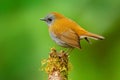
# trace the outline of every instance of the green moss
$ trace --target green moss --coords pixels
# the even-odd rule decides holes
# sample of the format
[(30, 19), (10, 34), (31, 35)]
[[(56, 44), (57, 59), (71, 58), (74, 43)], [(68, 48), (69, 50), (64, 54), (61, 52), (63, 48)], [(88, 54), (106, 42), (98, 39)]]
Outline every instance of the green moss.
[(58, 52), (53, 48), (52, 48), (48, 59), (43, 59), (42, 62), (42, 70), (43, 70), (49, 74), (51, 74), (55, 71), (59, 71), (61, 76), (65, 78), (65, 80), (67, 80), (68, 76), (67, 78), (68, 75), (68, 72), (71, 68), (71, 66), (69, 62), (68, 61), (68, 56), (64, 51)]

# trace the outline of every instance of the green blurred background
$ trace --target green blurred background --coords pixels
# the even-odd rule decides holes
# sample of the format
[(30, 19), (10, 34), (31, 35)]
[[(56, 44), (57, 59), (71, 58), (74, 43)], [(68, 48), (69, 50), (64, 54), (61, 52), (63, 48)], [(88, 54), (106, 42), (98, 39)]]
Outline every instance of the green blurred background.
[(51, 39), (49, 36), (48, 29), (47, 25), (43, 22), (40, 21), (39, 18), (43, 17), (47, 14), (54, 11), (57, 12), (61, 13), (70, 18), (74, 20), (82, 26), (82, 27), (91, 32), (99, 34), (104, 36), (106, 39), (102, 41), (98, 41), (90, 40), (92, 41), (92, 45), (89, 44), (85, 41), (81, 41), (81, 44), (83, 49), (81, 50), (74, 49), (70, 56), (70, 61), (72, 64), (72, 69), (70, 72), (69, 76), (69, 80), (120, 80), (120, 25), (120, 1), (118, 0), (17, 0), (1, 0), (0, 3), (0, 80), (47, 80), (47, 75), (45, 72), (41, 71), (41, 60), (48, 57), (50, 50), (50, 48), (55, 47), (60, 51), (61, 47), (57, 46)]

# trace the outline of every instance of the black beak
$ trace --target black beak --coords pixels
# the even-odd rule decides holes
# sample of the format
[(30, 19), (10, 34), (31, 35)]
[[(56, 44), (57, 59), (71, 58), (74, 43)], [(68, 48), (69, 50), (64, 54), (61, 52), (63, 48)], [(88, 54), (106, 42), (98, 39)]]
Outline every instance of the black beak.
[(41, 21), (46, 21), (46, 19), (44, 18), (40, 18)]

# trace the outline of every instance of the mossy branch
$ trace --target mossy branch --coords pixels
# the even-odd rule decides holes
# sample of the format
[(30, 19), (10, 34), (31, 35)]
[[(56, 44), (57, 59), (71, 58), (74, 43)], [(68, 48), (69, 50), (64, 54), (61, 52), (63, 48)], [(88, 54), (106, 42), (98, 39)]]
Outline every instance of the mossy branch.
[(50, 54), (49, 53), (49, 58), (47, 60), (43, 60), (42, 63), (43, 65), (44, 63), (45, 67), (43, 67), (43, 71), (44, 70), (47, 72), (48, 76), (48, 80), (68, 80), (68, 72), (70, 69), (70, 65), (68, 61), (68, 53), (67, 55), (64, 51), (58, 52), (53, 48), (52, 47)]

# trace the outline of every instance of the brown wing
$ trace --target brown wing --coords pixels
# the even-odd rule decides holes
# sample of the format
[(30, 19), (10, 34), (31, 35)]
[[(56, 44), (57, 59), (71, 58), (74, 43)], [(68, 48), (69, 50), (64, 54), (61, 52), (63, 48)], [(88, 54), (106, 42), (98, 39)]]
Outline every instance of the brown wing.
[(68, 45), (72, 47), (79, 48), (80, 49), (81, 48), (80, 44), (80, 40), (78, 35), (73, 31), (72, 30), (68, 30), (68, 31), (63, 32), (60, 37), (60, 39), (66, 43)]

